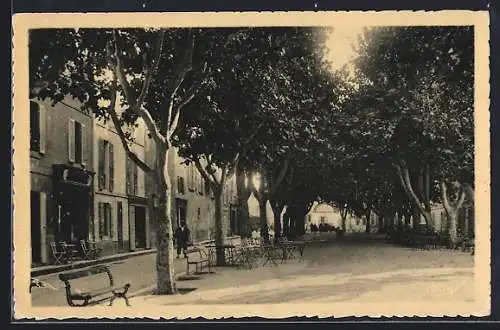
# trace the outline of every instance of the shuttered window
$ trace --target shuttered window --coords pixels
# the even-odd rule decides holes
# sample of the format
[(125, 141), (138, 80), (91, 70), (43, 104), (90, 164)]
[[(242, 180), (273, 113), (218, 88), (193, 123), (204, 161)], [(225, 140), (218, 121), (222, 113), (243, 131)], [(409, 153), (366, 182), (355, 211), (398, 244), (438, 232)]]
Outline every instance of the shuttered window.
[(106, 221), (108, 224), (108, 236), (111, 238), (115, 237), (114, 236), (114, 231), (113, 229), (114, 227), (112, 213), (112, 208), (110, 203), (106, 203), (106, 208), (105, 206), (106, 212)]
[(86, 125), (84, 124), (80, 124), (81, 134), (81, 146), (80, 148), (81, 152), (80, 157), (80, 161), (82, 165), (86, 165), (88, 160), (87, 159), (87, 153), (85, 152), (87, 147), (87, 138)]
[(132, 176), (131, 171), (131, 159), (130, 161), (129, 157), (126, 157), (125, 165), (126, 171), (126, 191), (128, 195), (131, 195), (132, 191), (132, 189), (131, 185), (132, 185), (131, 181)]
[(108, 237), (112, 238), (113, 236), (113, 229), (112, 212), (112, 208), (110, 203), (105, 203), (101, 202), (98, 204), (99, 220), (99, 236), (102, 240), (103, 237)]
[(74, 161), (81, 164), (83, 160), (83, 132), (82, 125), (78, 122), (74, 121), (74, 152)]
[(100, 190), (108, 190), (112, 192), (114, 188), (114, 149), (113, 144), (106, 140), (100, 139), (98, 146), (98, 155), (99, 187)]
[(105, 189), (106, 176), (105, 165), (105, 141), (101, 139), (100, 139), (98, 143), (98, 182), (99, 190), (101, 190)]
[(98, 212), (99, 230), (99, 237), (102, 239), (105, 235), (105, 231), (104, 222), (105, 224), (104, 217), (104, 203), (98, 203)]
[(188, 166), (188, 189), (192, 191), (196, 191), (198, 187), (197, 180), (197, 175), (196, 177), (197, 169), (196, 170), (195, 165), (192, 163), (191, 162)]
[(114, 151), (113, 144), (109, 143), (108, 144), (108, 155), (109, 175), (109, 186), (108, 188), (110, 192), (112, 192), (114, 188)]
[[(68, 124), (68, 159), (70, 162), (77, 163), (84, 165), (86, 164), (85, 153), (86, 141), (85, 134), (86, 136), (85, 125), (78, 122), (73, 119), (69, 119)], [(43, 109), (42, 112), (46, 112)]]
[(71, 162), (75, 162), (75, 127), (74, 123), (75, 123), (74, 119), (69, 119), (68, 124), (68, 160)]
[(138, 193), (138, 168), (136, 164), (131, 160), (127, 157), (126, 164), (126, 172), (127, 190), (127, 194), (132, 195), (137, 195)]
[(30, 101), (30, 150), (39, 152), (41, 154), (45, 153), (46, 131), (46, 110), (43, 105), (33, 101)]
[(137, 164), (133, 163), (132, 164), (133, 183), (133, 191), (134, 195), (138, 195), (138, 168)]

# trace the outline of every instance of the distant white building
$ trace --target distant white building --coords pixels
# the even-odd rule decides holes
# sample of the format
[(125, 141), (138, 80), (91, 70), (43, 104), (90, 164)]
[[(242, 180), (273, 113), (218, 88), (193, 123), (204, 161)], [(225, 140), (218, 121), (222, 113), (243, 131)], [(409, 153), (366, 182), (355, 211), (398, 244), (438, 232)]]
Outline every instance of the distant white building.
[(341, 227), (341, 217), (339, 211), (334, 208), (328, 204), (315, 202), (309, 213), (306, 216), (306, 224), (309, 229), (311, 224), (316, 224), (318, 227), (321, 223), (325, 223), (337, 227)]

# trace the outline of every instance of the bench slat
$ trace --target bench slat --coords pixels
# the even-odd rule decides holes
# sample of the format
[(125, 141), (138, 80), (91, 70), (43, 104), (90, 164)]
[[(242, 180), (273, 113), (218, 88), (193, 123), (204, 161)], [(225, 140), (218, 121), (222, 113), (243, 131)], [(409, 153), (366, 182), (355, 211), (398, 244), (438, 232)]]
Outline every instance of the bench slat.
[(80, 300), (88, 299), (110, 293), (117, 290), (123, 290), (127, 284), (119, 286), (105, 287), (86, 292), (76, 293), (71, 294), (72, 299), (77, 299), (75, 300), (82, 299)]
[(63, 273), (59, 274), (59, 278), (63, 281), (67, 281), (98, 274), (107, 272), (108, 268), (105, 266), (93, 266), (95, 267), (88, 268), (86, 269)]

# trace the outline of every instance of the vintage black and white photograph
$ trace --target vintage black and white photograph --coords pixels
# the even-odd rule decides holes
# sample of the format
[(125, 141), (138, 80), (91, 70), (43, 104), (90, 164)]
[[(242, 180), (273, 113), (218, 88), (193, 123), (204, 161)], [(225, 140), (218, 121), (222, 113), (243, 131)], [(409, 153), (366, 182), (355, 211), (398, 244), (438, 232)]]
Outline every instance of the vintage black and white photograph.
[(245, 14), (208, 14), (187, 20), (190, 14), (75, 15), (26, 15), (14, 23), (14, 253), (14, 306), (19, 316), (58, 317), (141, 317), (181, 318), (188, 316), (221, 317), (274, 316), (488, 315), (490, 297), (488, 51), (488, 17), (483, 12), (343, 13), (294, 13)]

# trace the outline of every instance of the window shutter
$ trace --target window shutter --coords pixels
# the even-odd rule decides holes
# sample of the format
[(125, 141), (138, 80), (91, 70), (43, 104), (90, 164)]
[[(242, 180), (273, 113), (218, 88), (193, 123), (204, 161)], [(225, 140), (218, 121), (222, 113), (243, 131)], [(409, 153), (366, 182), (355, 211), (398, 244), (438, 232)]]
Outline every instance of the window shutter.
[(131, 162), (128, 156), (126, 154), (125, 161), (126, 179), (126, 192), (129, 196), (131, 192), (131, 186), (130, 188), (131, 180), (131, 175), (130, 170), (131, 172), (130, 165)]
[(134, 251), (136, 246), (135, 243), (135, 237), (136, 239), (135, 230), (135, 207), (133, 206), (129, 206), (129, 236), (130, 250), (133, 251)]
[(112, 192), (114, 188), (114, 157), (113, 144), (111, 143), (108, 144), (109, 150), (109, 191)]
[(190, 164), (189, 167), (188, 187), (190, 190), (194, 190), (195, 189), (194, 182), (194, 169), (192, 164)]
[(136, 164), (134, 163), (132, 164), (133, 170), (133, 189), (134, 195), (138, 195), (138, 168)]
[(100, 236), (101, 240), (104, 235), (104, 203), (98, 203), (98, 210), (99, 232), (99, 238)]
[(87, 161), (86, 156), (86, 148), (87, 140), (86, 142), (87, 137), (86, 132), (86, 128), (85, 124), (81, 124), (81, 147), (80, 149), (81, 153), (80, 157), (81, 161), (81, 164), (85, 166)]
[(39, 142), (39, 151), (42, 155), (43, 154), (45, 153), (46, 135), (46, 111), (45, 107), (41, 104), (39, 104), (39, 126), (40, 131)]
[(112, 213), (112, 208), (111, 204), (107, 203), (107, 219), (109, 219), (109, 237), (112, 238), (114, 237), (114, 225)]
[(68, 158), (70, 162), (74, 162), (75, 160), (75, 147), (74, 143), (75, 139), (75, 123), (74, 119), (69, 119), (68, 124)]
[(99, 138), (98, 147), (98, 186), (99, 190), (103, 190), (104, 189), (105, 181), (105, 157), (104, 140), (100, 139)]

